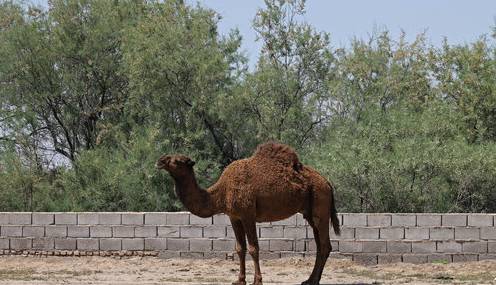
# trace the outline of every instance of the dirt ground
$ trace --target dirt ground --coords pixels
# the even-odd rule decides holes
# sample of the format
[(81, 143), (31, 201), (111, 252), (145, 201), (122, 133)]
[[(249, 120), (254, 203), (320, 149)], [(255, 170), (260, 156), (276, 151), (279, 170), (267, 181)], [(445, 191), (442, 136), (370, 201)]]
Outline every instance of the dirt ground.
[[(133, 257), (120, 259), (109, 257), (39, 257), (1, 256), (0, 261), (0, 285), (17, 285), (34, 284), (38, 285), (69, 284), (124, 284), (160, 284), (165, 285), (176, 284), (229, 284), (237, 278), (238, 264), (234, 261), (211, 259), (204, 260), (182, 259), (161, 259), (153, 257)], [(347, 260), (331, 260), (326, 266), (321, 284), (496, 284), (496, 261), (486, 261), (465, 263), (411, 265), (413, 264), (399, 264), (381, 265), (364, 267)], [(307, 278), (312, 268), (313, 259), (307, 258), (289, 258), (276, 260), (262, 260), (262, 268), (264, 284), (299, 284)], [(248, 270), (247, 282), (251, 283), (253, 277), (252, 262), (247, 260)]]

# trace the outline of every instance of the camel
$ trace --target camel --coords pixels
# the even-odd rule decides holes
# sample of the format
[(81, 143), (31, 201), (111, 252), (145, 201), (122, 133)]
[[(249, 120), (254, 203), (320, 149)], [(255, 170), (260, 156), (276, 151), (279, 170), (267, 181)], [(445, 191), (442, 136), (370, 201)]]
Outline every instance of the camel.
[(259, 249), (256, 226), (256, 222), (267, 222), (285, 219), (297, 213), (302, 213), (304, 217), (313, 230), (317, 251), (314, 267), (310, 277), (301, 284), (309, 285), (319, 284), (324, 266), (331, 251), (331, 246), (329, 236), (329, 218), (336, 234), (339, 235), (340, 229), (333, 196), (333, 188), (329, 182), (315, 170), (308, 166), (301, 164), (295, 151), (287, 145), (270, 142), (258, 146), (256, 151), (251, 157), (235, 161), (226, 167), (217, 182), (205, 190), (197, 184), (193, 168), (195, 162), (185, 155), (162, 155), (157, 163), (157, 168), (167, 170), (175, 181), (175, 192), (180, 200), (191, 213), (200, 217), (210, 217), (216, 214), (223, 213), (229, 216), (236, 239), (236, 251), (239, 257), (240, 269), (237, 281), (231, 284), (238, 285), (246, 285), (245, 257), (247, 249), (246, 240), (248, 241), (248, 251), (254, 261), (254, 285), (262, 285), (262, 275), (259, 262)]

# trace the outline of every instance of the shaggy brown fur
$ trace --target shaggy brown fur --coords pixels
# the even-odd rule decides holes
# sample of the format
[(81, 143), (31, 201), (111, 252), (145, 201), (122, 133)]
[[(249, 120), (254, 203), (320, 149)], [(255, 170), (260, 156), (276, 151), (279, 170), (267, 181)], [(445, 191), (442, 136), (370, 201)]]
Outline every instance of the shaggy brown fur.
[(317, 250), (317, 255), (313, 271), (308, 280), (301, 284), (319, 284), (323, 268), (331, 250), (329, 235), (329, 217), (336, 233), (339, 234), (339, 223), (334, 204), (333, 189), (330, 183), (315, 170), (307, 166), (302, 165), (293, 149), (285, 145), (270, 142), (259, 146), (252, 157), (235, 161), (226, 167), (218, 181), (206, 190), (199, 187), (196, 181), (193, 169), (194, 162), (186, 156), (180, 155), (163, 155), (157, 163), (157, 167), (168, 171), (175, 180), (177, 195), (186, 208), (194, 214), (203, 217), (208, 217), (218, 213), (226, 213), (230, 218), (237, 241), (236, 248), (240, 261), (240, 271), (238, 280), (232, 284), (244, 285), (246, 273), (245, 269), (246, 241), (248, 239), (248, 251), (254, 260), (255, 270), (255, 285), (262, 284), (262, 276), (259, 264), (259, 250), (256, 227), (256, 222), (265, 222), (281, 220), (289, 217), (297, 213), (302, 213), (313, 229)]

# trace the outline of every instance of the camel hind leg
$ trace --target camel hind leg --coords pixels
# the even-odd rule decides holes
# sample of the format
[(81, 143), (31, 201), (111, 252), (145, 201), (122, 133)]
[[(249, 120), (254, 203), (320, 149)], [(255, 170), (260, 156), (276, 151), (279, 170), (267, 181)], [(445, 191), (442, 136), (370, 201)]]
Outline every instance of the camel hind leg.
[(255, 219), (246, 220), (242, 218), (243, 225), (246, 235), (248, 242), (248, 250), (254, 262), (255, 271), (254, 276), (254, 281), (253, 285), (262, 285), (262, 276), (260, 268), (259, 257), (259, 246), (258, 242), (256, 224)]
[(330, 208), (329, 199), (316, 199), (316, 196), (322, 193), (313, 193), (310, 198), (311, 204), (309, 204), (309, 210), (305, 211), (307, 216), (305, 218), (311, 226), (313, 230), (317, 251), (314, 267), (308, 280), (304, 281), (301, 285), (317, 285), (319, 284), (324, 267), (332, 249), (331, 247), (329, 235), (329, 226)]

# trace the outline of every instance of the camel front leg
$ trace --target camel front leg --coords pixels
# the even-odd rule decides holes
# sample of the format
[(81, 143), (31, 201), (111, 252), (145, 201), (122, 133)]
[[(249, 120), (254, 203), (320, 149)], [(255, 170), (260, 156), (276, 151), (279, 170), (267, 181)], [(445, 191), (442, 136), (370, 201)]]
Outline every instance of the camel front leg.
[(245, 260), (247, 247), (246, 246), (246, 240), (245, 233), (242, 222), (240, 220), (232, 219), (231, 217), (231, 222), (236, 239), (236, 251), (238, 255), (240, 264), (240, 270), (238, 278), (238, 281), (231, 283), (234, 285), (246, 285), (246, 271)]
[(262, 276), (260, 268), (259, 259), (259, 247), (255, 220), (247, 221), (243, 219), (243, 226), (247, 237), (248, 243), (248, 250), (254, 262), (255, 272), (254, 277), (254, 281), (253, 285), (262, 285)]

